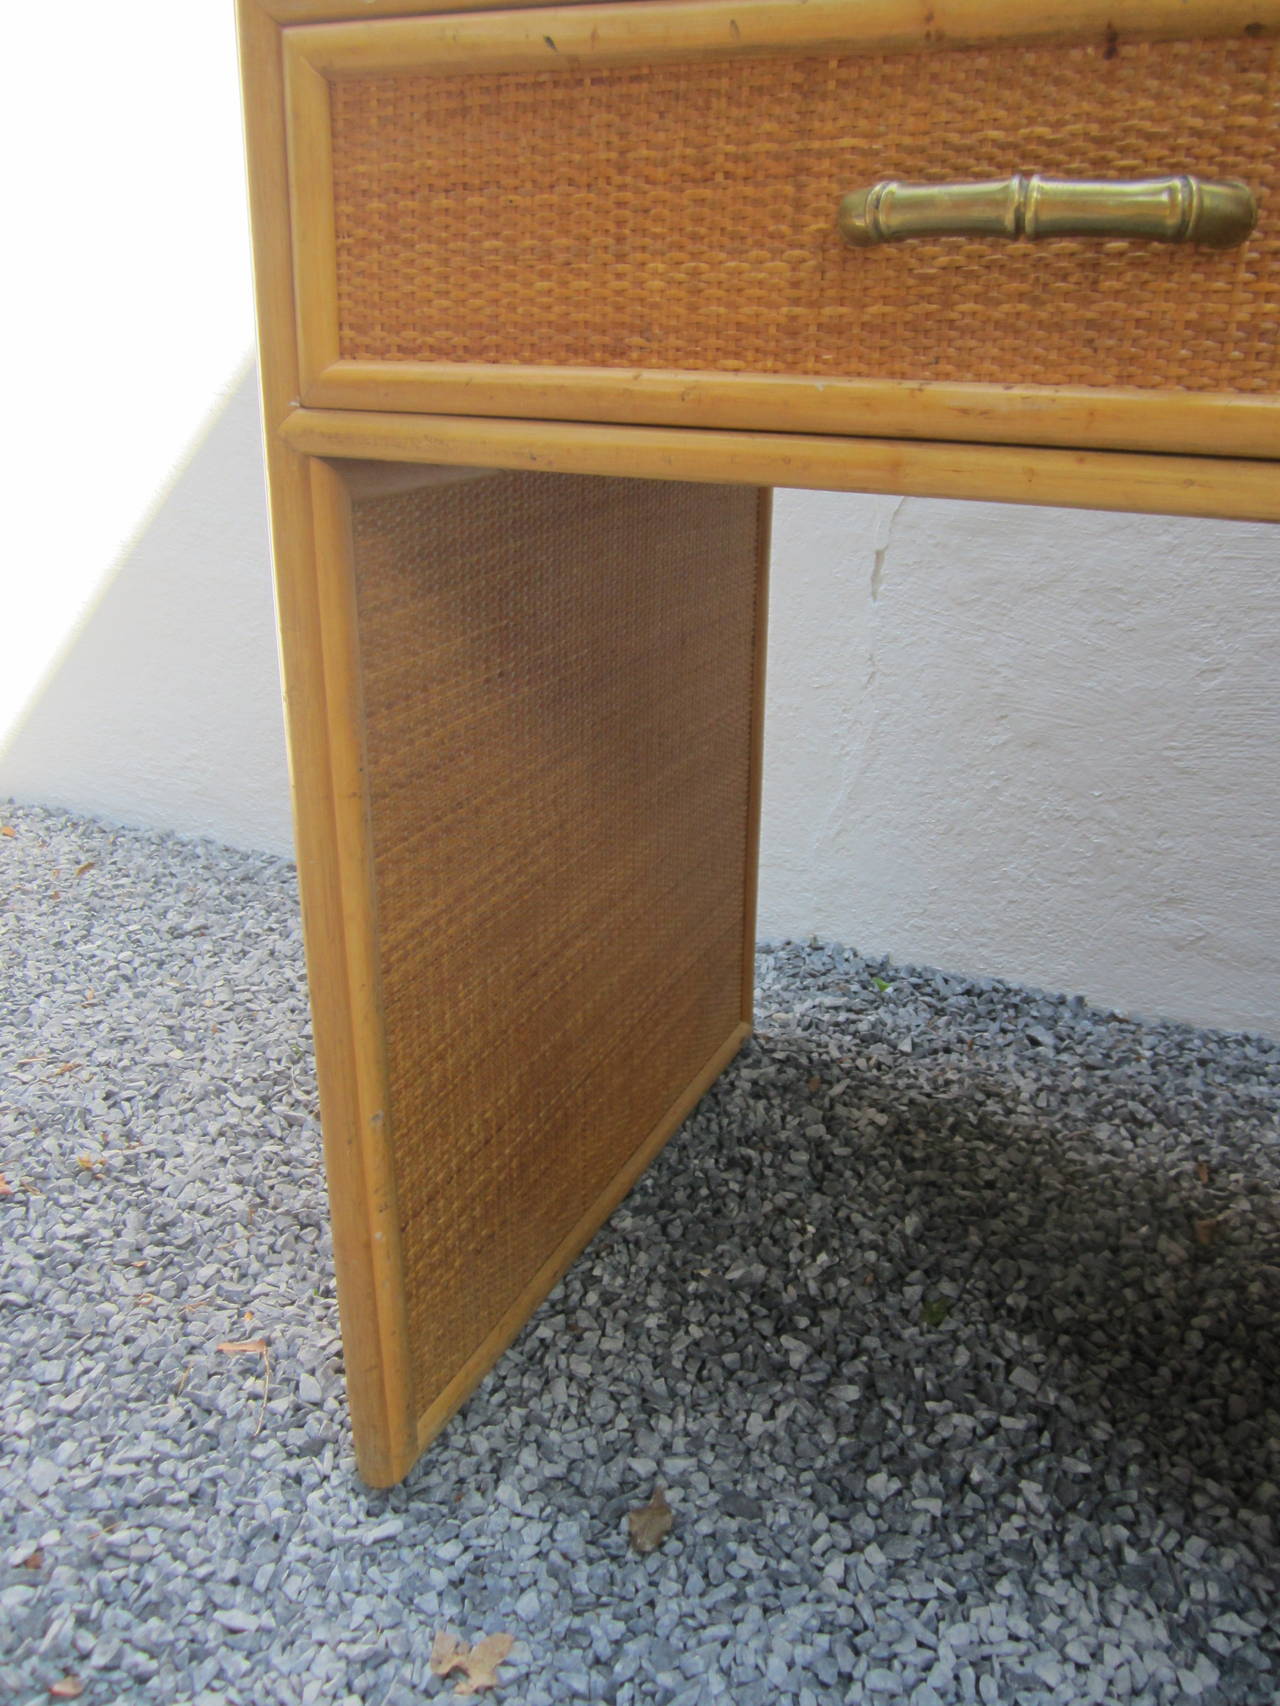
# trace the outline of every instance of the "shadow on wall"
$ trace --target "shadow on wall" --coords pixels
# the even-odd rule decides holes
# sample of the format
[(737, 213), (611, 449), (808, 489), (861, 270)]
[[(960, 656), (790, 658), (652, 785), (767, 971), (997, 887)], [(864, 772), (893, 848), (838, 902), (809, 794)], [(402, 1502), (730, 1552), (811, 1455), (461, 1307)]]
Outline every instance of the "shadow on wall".
[(256, 373), (250, 362), (212, 414), (157, 507), (112, 568), (14, 725), (0, 734), (0, 794), (134, 823), (291, 855), (292, 837), (268, 550)]

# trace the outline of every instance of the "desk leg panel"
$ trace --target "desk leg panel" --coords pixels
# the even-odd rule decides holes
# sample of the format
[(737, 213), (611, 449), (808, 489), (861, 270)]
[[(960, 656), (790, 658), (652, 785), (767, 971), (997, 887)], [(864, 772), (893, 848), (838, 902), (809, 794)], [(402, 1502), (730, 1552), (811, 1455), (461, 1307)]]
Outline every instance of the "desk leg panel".
[[(419, 1449), (441, 1427), (741, 1042), (747, 1030), (758, 789), (760, 670), (767, 502), (752, 488), (533, 473), (443, 476), (383, 468), (372, 482), (352, 472), (345, 534), (361, 729), (366, 849), (349, 867), (367, 872), (385, 1118), (365, 1125), (365, 1173), (392, 1180), (409, 1393)], [(364, 1282), (339, 1262), (340, 1287)]]

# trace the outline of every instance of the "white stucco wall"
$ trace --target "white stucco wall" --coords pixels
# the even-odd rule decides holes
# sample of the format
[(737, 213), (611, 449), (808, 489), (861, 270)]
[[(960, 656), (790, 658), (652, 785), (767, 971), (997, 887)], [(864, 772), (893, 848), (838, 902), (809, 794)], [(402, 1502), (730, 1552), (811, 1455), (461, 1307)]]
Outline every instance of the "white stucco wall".
[(1276, 871), (1280, 832), (1280, 688), (1276, 668), (1280, 535), (1273, 527), (1016, 507), (787, 493), (777, 497), (760, 919), (762, 932), (831, 934), (865, 950), (1067, 990), (1127, 1009), (1229, 1025), (1280, 1030), (1280, 937)]
[[(6, 325), (18, 329), (6, 348), (5, 572), (0, 578), (0, 792), (180, 830), (287, 848), (289, 836), (253, 382), (246, 375), (253, 319), (233, 10), (230, 0), (68, 0), (55, 7), (17, 7), (6, 18), (6, 45), (15, 71), (0, 109), (9, 220), (22, 239), (0, 277)], [(57, 100), (40, 68), (57, 65)]]
[(219, 399), (188, 460), (174, 472), (141, 529), (91, 593), (42, 682), (0, 743), (0, 793), (101, 815), (115, 820), (292, 854), (292, 830), (270, 579), (256, 371), (247, 365), (226, 397)]
[[(830, 935), (869, 951), (1069, 990), (1127, 1009), (1280, 1033), (1280, 949), (1275, 888), (1280, 708), (1273, 658), (1280, 621), (1280, 531), (1248, 526), (816, 494), (778, 494), (760, 920), (766, 935)], [(256, 415), (248, 378), (249, 300), (231, 8), (224, 0), (126, 0), (109, 8), (73, 0), (56, 10), (20, 9), (15, 64), (59, 63), (61, 100), (52, 107), (41, 79), (17, 79), (5, 110), (15, 160), (40, 139), (40, 173), (18, 173), (16, 218), (41, 266), (5, 277), (24, 339), (11, 367), (10, 410), (25, 439), (7, 521), (14, 572), (0, 582), (0, 793), (282, 852), (289, 847), (287, 784), (278, 703)]]

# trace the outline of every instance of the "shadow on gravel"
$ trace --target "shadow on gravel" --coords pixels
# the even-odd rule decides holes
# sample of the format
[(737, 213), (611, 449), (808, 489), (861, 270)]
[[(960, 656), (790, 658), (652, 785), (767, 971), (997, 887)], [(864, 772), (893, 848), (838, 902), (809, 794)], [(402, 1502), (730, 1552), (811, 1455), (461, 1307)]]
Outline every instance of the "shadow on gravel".
[[(676, 1145), (635, 1192), (631, 1211), (651, 1219), (641, 1241), (668, 1254), (649, 1284), (668, 1307), (644, 1327), (649, 1350), (681, 1332), (690, 1291), (706, 1293), (715, 1325), (698, 1368), (704, 1402), (733, 1379), (772, 1379), (782, 1393), (826, 1369), (829, 1388), (863, 1355), (869, 1330), (884, 1361), (885, 1435), (904, 1381), (991, 1416), (1017, 1404), (1039, 1412), (1059, 1452), (1107, 1435), (1159, 1509), (1235, 1508), (1264, 1549), (1274, 1538), (1271, 1519), (1255, 1507), (1275, 1497), (1280, 1372), (1280, 1186), (1238, 1167), (1196, 1164), (1194, 1140), (1181, 1132), (1165, 1151), (1146, 1112), (1133, 1135), (1104, 1120), (1092, 1126), (1063, 1122), (1050, 1091), (1025, 1096), (1001, 1074), (967, 1062), (953, 1071), (906, 1060), (872, 1076), (851, 1074), (842, 1090), (828, 1050), (791, 1036), (753, 1041)], [(990, 1330), (992, 1355), (959, 1377), (950, 1366), (949, 1342), (962, 1321), (970, 1343), (977, 1323)], [(1024, 1367), (1010, 1367), (1012, 1338), (1038, 1349)], [(724, 1253), (748, 1249), (755, 1261), (725, 1269)], [(878, 1422), (861, 1415), (858, 1437), (874, 1441)], [(811, 1350), (797, 1369), (782, 1340)], [(760, 1116), (743, 1131), (742, 1111)]]
[(964, 1291), (959, 1301), (1040, 1340), (1053, 1359), (1055, 1382), (1141, 1447), (1148, 1463), (1173, 1475), (1183, 1499), (1205, 1480), (1218, 1481), (1247, 1507), (1275, 1469), (1272, 1433), (1280, 1408), (1280, 1190), (1254, 1183), (1246, 1204), (1221, 1212), (1221, 1193), (1192, 1174), (1168, 1173), (1156, 1161), (1122, 1162), (1079, 1132), (1064, 1143), (1050, 1125), (1029, 1133), (989, 1099), (981, 1120), (922, 1124), (917, 1117), (882, 1134), (917, 1212), (927, 1215), (915, 1264), (945, 1274), (962, 1268)]

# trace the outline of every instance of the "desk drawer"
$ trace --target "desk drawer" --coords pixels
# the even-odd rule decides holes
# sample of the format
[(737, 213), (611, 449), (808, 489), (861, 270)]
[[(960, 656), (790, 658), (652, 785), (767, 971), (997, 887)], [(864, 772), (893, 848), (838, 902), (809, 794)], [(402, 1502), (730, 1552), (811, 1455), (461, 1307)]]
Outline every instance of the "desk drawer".
[[(324, 405), (1258, 454), (1280, 446), (1280, 5), (1128, 4), (1129, 34), (1102, 27), (1091, 3), (1072, 6), (1072, 34), (1037, 40), (1012, 8), (991, 7), (945, 48), (892, 23), (896, 5), (647, 4), (290, 30), (292, 174), (306, 402)], [(844, 192), (887, 178), (928, 182), (1001, 178), (1017, 171), (1097, 179), (1180, 173), (1246, 180), (1261, 208), (1254, 235), (1231, 250), (1137, 240), (933, 238), (857, 251), (841, 242), (835, 213)]]

